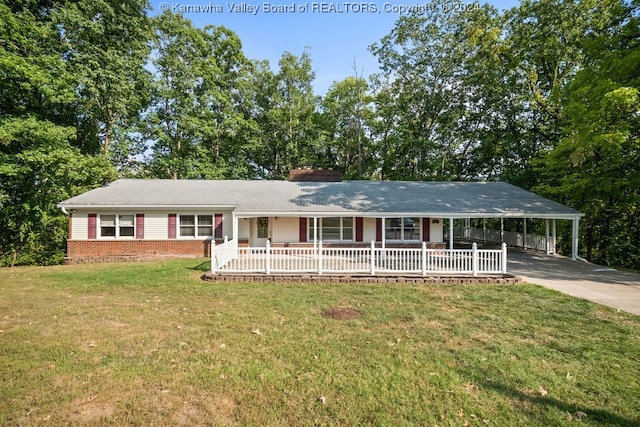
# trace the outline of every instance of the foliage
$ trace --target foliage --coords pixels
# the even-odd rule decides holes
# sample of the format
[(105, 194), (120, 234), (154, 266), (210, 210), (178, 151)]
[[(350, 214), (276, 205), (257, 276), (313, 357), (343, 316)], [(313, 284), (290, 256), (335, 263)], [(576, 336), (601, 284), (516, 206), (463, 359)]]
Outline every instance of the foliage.
[[(338, 167), (346, 179), (439, 180), (503, 180), (536, 191), (587, 213), (582, 223), (582, 256), (603, 264), (640, 268), (638, 125), (639, 69), (638, 0), (527, 0), (503, 13), (489, 5), (455, 8), (449, 0), (435, 0), (424, 12), (400, 16), (391, 32), (369, 48), (380, 62), (380, 72), (367, 80), (357, 74), (333, 83), (325, 95), (313, 94), (314, 72), (310, 52), (283, 53), (274, 71), (267, 61), (246, 59), (239, 36), (221, 25), (198, 28), (181, 15), (166, 12), (152, 17), (147, 0), (16, 1), (2, 0), (0, 4), (0, 218), (0, 263), (50, 263), (62, 259), (67, 219), (52, 206), (66, 198), (120, 176), (137, 177), (227, 179), (286, 179), (289, 168), (310, 164)], [(567, 229), (560, 225), (561, 241), (569, 241)]]

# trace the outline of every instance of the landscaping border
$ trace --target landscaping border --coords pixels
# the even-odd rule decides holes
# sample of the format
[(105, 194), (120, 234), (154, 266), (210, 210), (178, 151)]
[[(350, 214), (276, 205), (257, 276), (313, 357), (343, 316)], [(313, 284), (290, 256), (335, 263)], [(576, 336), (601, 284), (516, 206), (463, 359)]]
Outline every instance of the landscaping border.
[(207, 272), (202, 276), (203, 280), (211, 282), (269, 282), (292, 283), (308, 282), (317, 283), (395, 283), (430, 284), (510, 284), (523, 283), (522, 277), (509, 275), (481, 276), (428, 276), (406, 275), (397, 276), (383, 275), (378, 276), (345, 274), (337, 275), (325, 274), (321, 275), (315, 274), (259, 274), (227, 273), (223, 274)]

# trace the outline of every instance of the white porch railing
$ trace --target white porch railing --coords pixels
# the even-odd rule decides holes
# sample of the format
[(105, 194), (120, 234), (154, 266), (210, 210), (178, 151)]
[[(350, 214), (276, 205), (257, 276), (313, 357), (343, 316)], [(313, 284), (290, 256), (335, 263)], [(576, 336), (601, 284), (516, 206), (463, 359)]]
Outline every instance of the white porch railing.
[[(537, 250), (538, 251), (547, 251), (547, 244), (551, 248), (555, 248), (555, 244), (551, 236), (548, 240), (542, 235), (507, 231), (503, 231), (503, 238), (504, 242), (511, 246)], [(454, 237), (458, 239), (462, 238), (497, 243), (501, 243), (501, 237), (500, 230), (487, 229), (470, 227), (454, 227)]]
[(224, 268), (230, 262), (238, 256), (238, 246), (237, 239), (230, 240), (225, 236), (223, 244), (215, 246), (215, 240), (212, 240), (211, 247), (211, 269), (214, 271)]
[(272, 247), (268, 241), (266, 247), (253, 247), (241, 248), (229, 241), (222, 245), (212, 245), (212, 272), (257, 272), (269, 274), (276, 273), (336, 273), (397, 274), (403, 273), (420, 274), (461, 274), (477, 276), (479, 274), (507, 274), (507, 248), (505, 243), (499, 250), (479, 250), (474, 242), (472, 249), (427, 249), (425, 242), (421, 248), (376, 248), (373, 241), (370, 247), (350, 248), (324, 247), (320, 241), (317, 248), (308, 247), (302, 248)]

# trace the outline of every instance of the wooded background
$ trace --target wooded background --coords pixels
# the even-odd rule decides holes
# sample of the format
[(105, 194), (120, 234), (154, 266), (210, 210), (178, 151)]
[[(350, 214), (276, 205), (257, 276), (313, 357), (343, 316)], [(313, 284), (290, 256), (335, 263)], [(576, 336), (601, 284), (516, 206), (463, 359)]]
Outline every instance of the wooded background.
[(450, 181), (506, 181), (583, 211), (587, 215), (581, 223), (581, 255), (599, 264), (640, 269), (640, 73), (639, 0), (526, 0), (505, 13), (487, 5), (459, 14), (446, 7), (429, 7), (425, 15), (401, 16), (390, 33), (369, 47), (380, 63), (380, 73), (362, 77), (354, 63), (354, 76), (335, 82), (324, 95), (313, 93), (313, 64), (309, 52), (284, 52), (277, 66), (244, 56), (240, 38), (225, 27), (196, 28), (189, 20), (169, 12), (150, 18), (149, 4), (144, 0), (0, 1), (0, 265), (60, 263), (63, 259), (68, 220), (55, 206), (58, 202), (121, 177), (192, 179), (285, 179), (290, 168), (308, 164), (334, 166), (342, 171), (344, 179)]

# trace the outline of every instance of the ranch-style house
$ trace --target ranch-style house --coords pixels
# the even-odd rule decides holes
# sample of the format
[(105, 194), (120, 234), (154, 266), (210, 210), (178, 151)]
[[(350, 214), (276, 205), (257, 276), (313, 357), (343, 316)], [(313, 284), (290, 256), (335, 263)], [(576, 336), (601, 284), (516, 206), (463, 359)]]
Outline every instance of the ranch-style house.
[[(454, 256), (454, 219), (524, 219), (540, 219), (545, 222), (544, 251), (554, 254), (556, 219), (573, 221), (572, 257), (577, 258), (578, 226), (581, 212), (506, 183), (492, 182), (341, 181), (339, 170), (301, 168), (291, 170), (288, 181), (121, 179), (62, 202), (57, 206), (69, 215), (68, 262), (76, 262), (169, 255), (213, 256), (212, 270), (269, 271), (278, 249), (284, 259), (306, 254), (315, 260), (310, 265), (291, 262), (279, 265), (279, 271), (322, 270), (322, 264), (339, 272), (338, 264), (375, 273), (377, 260), (391, 258), (394, 250), (411, 250), (416, 252), (394, 255), (407, 257), (398, 264), (413, 271), (432, 271), (436, 257)], [(456, 268), (451, 264), (446, 269), (452, 272), (477, 272), (475, 264)], [(487, 271), (506, 271), (501, 257), (497, 264), (487, 267)], [(252, 263), (239, 264), (237, 259), (258, 253)], [(384, 250), (363, 260), (368, 250)], [(351, 258), (350, 263), (336, 263), (339, 257)], [(472, 262), (475, 255), (462, 254)]]

